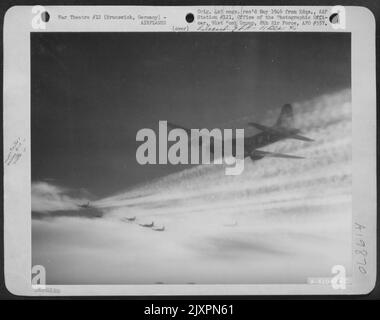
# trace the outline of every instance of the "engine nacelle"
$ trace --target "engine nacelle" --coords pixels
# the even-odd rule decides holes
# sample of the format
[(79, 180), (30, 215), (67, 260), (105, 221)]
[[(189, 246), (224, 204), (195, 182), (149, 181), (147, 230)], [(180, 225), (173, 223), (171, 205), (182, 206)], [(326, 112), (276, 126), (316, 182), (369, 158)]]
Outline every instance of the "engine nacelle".
[(264, 156), (260, 151), (252, 151), (252, 153), (250, 155), (251, 160), (256, 161), (254, 160), (259, 160), (265, 157)]

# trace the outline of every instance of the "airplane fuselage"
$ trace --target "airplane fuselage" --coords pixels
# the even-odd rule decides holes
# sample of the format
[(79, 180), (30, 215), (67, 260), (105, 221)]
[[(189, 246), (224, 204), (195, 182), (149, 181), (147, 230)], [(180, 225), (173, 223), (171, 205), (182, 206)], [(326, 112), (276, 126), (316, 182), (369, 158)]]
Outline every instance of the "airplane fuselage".
[[(253, 136), (244, 138), (244, 157), (251, 157), (252, 160), (257, 160), (263, 158), (264, 156), (254, 155), (254, 150), (268, 145), (274, 143), (283, 139), (280, 135), (278, 135), (266, 132), (262, 132)], [(236, 156), (236, 139), (232, 139), (232, 152), (233, 156)], [(210, 149), (213, 154), (214, 151), (214, 143), (211, 143)], [(224, 145), (222, 145), (222, 151), (224, 155)]]

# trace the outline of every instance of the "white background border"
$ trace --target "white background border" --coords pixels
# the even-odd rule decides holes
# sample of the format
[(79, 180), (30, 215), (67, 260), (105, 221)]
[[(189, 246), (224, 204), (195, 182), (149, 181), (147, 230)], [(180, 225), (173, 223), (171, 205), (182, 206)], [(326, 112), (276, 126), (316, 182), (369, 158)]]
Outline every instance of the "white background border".
[[(346, 7), (346, 29), (342, 32), (350, 32), (352, 36), (352, 129), (353, 151), (352, 155), (353, 191), (353, 221), (366, 226), (365, 233), (367, 256), (367, 274), (364, 275), (357, 270), (355, 255), (353, 255), (353, 275), (352, 284), (348, 284), (346, 290), (334, 290), (330, 285), (290, 284), (266, 285), (81, 285), (47, 286), (45, 291), (35, 292), (31, 285), (31, 181), (30, 128), (30, 32), (34, 31), (31, 24), (33, 15), (31, 6), (14, 6), (5, 13), (4, 25), (4, 160), (11, 146), (18, 137), (25, 138), (26, 151), (16, 165), (4, 165), (4, 265), (6, 287), (12, 293), (18, 295), (236, 295), (246, 295), (333, 294), (366, 294), (374, 288), (376, 277), (376, 117), (375, 18), (369, 10), (363, 7)], [(43, 32), (62, 31), (82, 32), (117, 31), (121, 32), (136, 31), (172, 31), (172, 26), (187, 27), (184, 17), (189, 12), (195, 12), (198, 7), (172, 7), (106, 6), (45, 6), (52, 19), (45, 30), (37, 30)], [(90, 15), (106, 12), (110, 14), (119, 15), (126, 13), (153, 15), (159, 13), (168, 17), (168, 25), (143, 26), (136, 23), (126, 24), (115, 21), (99, 22), (64, 21), (56, 19), (58, 14), (83, 14)], [(328, 32), (337, 32), (330, 27), (322, 30)], [(190, 26), (188, 31), (196, 31), (196, 26)], [(255, 7), (268, 9), (273, 7)], [(312, 31), (323, 31), (316, 28)]]

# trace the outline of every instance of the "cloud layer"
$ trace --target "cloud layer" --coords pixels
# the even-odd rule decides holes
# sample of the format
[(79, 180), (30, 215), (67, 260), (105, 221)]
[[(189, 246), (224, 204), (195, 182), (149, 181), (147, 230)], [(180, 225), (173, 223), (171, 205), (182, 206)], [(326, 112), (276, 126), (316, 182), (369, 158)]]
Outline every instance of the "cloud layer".
[[(263, 150), (300, 155), (306, 158), (294, 160), (266, 158), (259, 161), (246, 160), (244, 173), (239, 176), (226, 176), (222, 165), (203, 165), (176, 173), (124, 192), (90, 203), (105, 215), (100, 219), (92, 220), (73, 217), (60, 217), (51, 221), (33, 220), (33, 263), (46, 265), (48, 278), (51, 283), (188, 283), (306, 283), (308, 277), (330, 276), (332, 265), (339, 264), (346, 266), (348, 274), (351, 261), (351, 99), (349, 89), (333, 94), (322, 96), (310, 101), (294, 104), (297, 127), (308, 137), (315, 139), (313, 143), (294, 140), (285, 140), (269, 146)], [(77, 210), (75, 197), (67, 197), (65, 190), (40, 183), (34, 185), (33, 197), (33, 210), (48, 211), (58, 207), (62, 210)], [(167, 229), (163, 232), (156, 232), (137, 224), (152, 222)], [(272, 125), (278, 114), (269, 114), (263, 124)], [(123, 221), (127, 217), (136, 217), (136, 222), (132, 223)], [(241, 121), (255, 120), (248, 117)]]

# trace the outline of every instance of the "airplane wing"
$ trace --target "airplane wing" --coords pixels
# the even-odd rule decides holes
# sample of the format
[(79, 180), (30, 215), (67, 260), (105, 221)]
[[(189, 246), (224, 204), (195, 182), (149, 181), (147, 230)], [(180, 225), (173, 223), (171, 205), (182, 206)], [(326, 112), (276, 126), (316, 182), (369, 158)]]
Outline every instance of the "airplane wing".
[(290, 138), (304, 141), (313, 142), (314, 140), (310, 138), (297, 134), (295, 134), (288, 137)]
[[(172, 129), (181, 129), (185, 130), (189, 138), (189, 144), (190, 146), (194, 144), (195, 139), (192, 139), (191, 134), (191, 129), (186, 128), (182, 126), (174, 124), (175, 123), (167, 122), (167, 126)], [(200, 147), (202, 144), (202, 140), (200, 139), (198, 139), (198, 143)], [(204, 135), (201, 135), (202, 139), (203, 139)], [(213, 150), (209, 150), (211, 151), (212, 154), (213, 152)]]
[(266, 157), (270, 157), (285, 158), (300, 159), (304, 159), (304, 157), (297, 156), (285, 154), (278, 153), (272, 152), (263, 151), (259, 150), (254, 150), (254, 154), (259, 156)]
[(315, 140), (303, 136), (293, 132), (292, 131), (280, 130), (274, 127), (270, 127), (262, 125), (257, 123), (251, 122), (248, 123), (248, 124), (262, 131), (264, 131), (273, 134), (279, 135), (284, 137), (285, 138), (289, 138), (294, 139), (311, 142)]
[(282, 134), (284, 133), (274, 128), (262, 125), (257, 123), (251, 122), (249, 122), (248, 125), (252, 126), (262, 131), (268, 132), (274, 134)]

